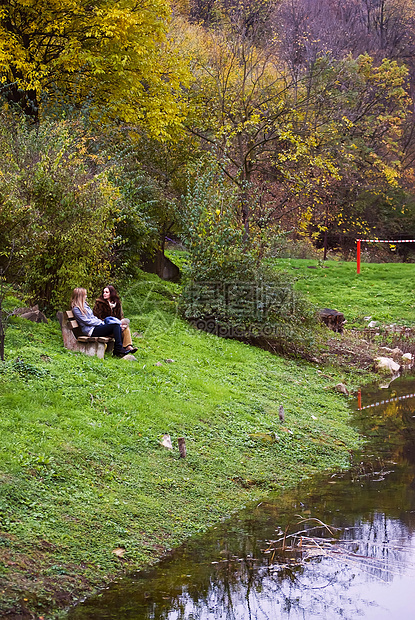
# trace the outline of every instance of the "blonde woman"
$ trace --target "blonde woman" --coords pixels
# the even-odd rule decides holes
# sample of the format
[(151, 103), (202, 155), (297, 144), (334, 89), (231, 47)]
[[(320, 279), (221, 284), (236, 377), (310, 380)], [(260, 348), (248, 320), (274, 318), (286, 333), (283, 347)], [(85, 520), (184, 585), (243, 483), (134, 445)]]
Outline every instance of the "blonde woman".
[(121, 326), (118, 322), (114, 323), (106, 324), (100, 319), (95, 316), (87, 302), (87, 291), (83, 288), (75, 288), (72, 295), (71, 302), (71, 307), (74, 315), (84, 335), (96, 337), (99, 336), (114, 337), (115, 341), (113, 356), (122, 357), (129, 352), (122, 345), (122, 333)]

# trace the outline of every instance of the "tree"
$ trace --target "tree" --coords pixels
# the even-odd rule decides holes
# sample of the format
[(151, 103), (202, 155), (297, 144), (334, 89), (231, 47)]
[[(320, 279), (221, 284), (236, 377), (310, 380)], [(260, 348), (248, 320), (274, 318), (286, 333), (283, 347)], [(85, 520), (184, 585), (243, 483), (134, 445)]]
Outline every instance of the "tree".
[[(188, 120), (188, 128), (221, 161), (226, 163), (225, 170), (228, 177), (238, 186), (242, 214), (247, 237), (251, 233), (250, 227), (254, 225), (262, 227), (264, 220), (268, 226), (272, 220), (296, 194), (307, 191), (308, 177), (305, 172), (310, 166), (330, 168), (331, 162), (323, 162), (321, 154), (317, 160), (313, 160), (312, 153), (315, 140), (307, 130), (300, 131), (302, 112), (296, 101), (296, 92), (293, 84), (279, 68), (275, 48), (272, 43), (264, 47), (256, 46), (256, 35), (238, 22), (231, 22), (221, 30), (203, 35), (197, 64), (195, 71), (197, 78), (189, 92), (189, 97), (193, 111)], [(271, 185), (278, 186), (277, 191), (265, 193)], [(253, 207), (256, 203), (261, 206), (260, 213)]]
[(366, 222), (376, 219), (367, 207), (374, 208), (374, 199), (366, 200), (371, 194), (393, 207), (393, 195), (397, 200), (402, 167), (402, 139), (405, 122), (410, 110), (410, 99), (405, 89), (407, 69), (393, 61), (384, 60), (379, 66), (375, 66), (373, 59), (366, 54), (354, 59), (349, 57), (339, 63), (327, 56), (317, 61), (313, 67), (316, 77), (310, 76), (311, 100), (325, 101), (322, 107), (309, 106), (309, 122), (319, 130), (320, 142), (316, 145), (319, 150), (330, 152), (338, 170), (338, 178), (320, 189), (314, 201), (315, 214), (319, 212), (320, 228), (325, 231), (329, 220), (337, 227), (337, 231), (344, 233), (362, 233)]
[(186, 171), (191, 163), (197, 161), (201, 154), (199, 146), (188, 134), (184, 133), (178, 139), (164, 142), (150, 137), (145, 131), (111, 125), (97, 132), (93, 144), (94, 151), (111, 164), (110, 180), (112, 184), (118, 188), (120, 194), (115, 221), (115, 226), (117, 241), (114, 247), (114, 255), (117, 274), (133, 277), (138, 267), (145, 263), (149, 264), (158, 257), (163, 262), (166, 237), (177, 236), (181, 229), (181, 198), (186, 191)]
[(301, 350), (304, 355), (312, 337), (315, 320), (314, 310), (294, 289), (293, 282), (289, 275), (266, 265), (262, 259), (262, 248), (255, 238), (247, 244), (242, 219), (235, 208), (236, 186), (229, 183), (217, 162), (211, 162), (206, 166), (199, 165), (190, 183), (184, 202), (184, 239), (190, 255), (190, 261), (186, 269), (180, 307), (183, 315), (199, 328), (219, 335), (243, 340), (270, 350), (298, 354)]
[(309, 69), (319, 55), (329, 53), (335, 58), (340, 60), (349, 54), (356, 57), (367, 52), (379, 64), (385, 57), (406, 63), (412, 74), (415, 45), (415, 0), (282, 0), (276, 7), (273, 18), (274, 26), (279, 44), (280, 53), (292, 75), (301, 75)]
[(7, 272), (10, 266), (13, 256), (14, 248), (13, 243), (7, 256), (4, 251), (1, 252), (2, 256), (2, 266), (0, 266), (0, 360), (4, 362), (4, 354), (5, 332), (7, 317), (7, 315), (4, 310), (3, 305), (7, 292), (6, 278)]
[[(408, 222), (406, 205), (414, 203), (409, 194), (413, 191), (414, 141), (415, 135), (412, 105), (408, 96), (414, 90), (413, 65), (415, 39), (414, 0), (283, 0), (275, 10), (274, 21), (278, 42), (278, 52), (294, 82), (300, 86), (305, 83), (315, 98), (309, 98), (309, 108), (317, 126), (323, 127), (326, 147), (331, 149), (339, 169), (340, 178), (316, 187), (313, 210), (306, 213), (311, 231), (327, 236), (327, 223), (333, 232), (353, 235), (388, 229), (389, 224), (396, 231), (400, 221), (405, 230), (404, 221)], [(330, 68), (331, 77), (321, 68), (325, 65)], [(348, 128), (344, 127), (345, 118), (352, 122)], [(303, 220), (305, 230), (309, 225)]]
[(89, 137), (79, 124), (72, 122), (44, 123), (38, 128), (29, 126), (23, 118), (11, 119), (3, 112), (0, 125), (0, 258), (0, 268), (6, 269), (9, 251), (14, 248), (13, 258), (7, 273), (8, 279), (18, 284), (23, 284), (29, 296), (44, 308), (58, 308), (67, 304), (71, 290), (76, 286), (97, 287), (107, 280), (110, 272), (110, 262), (119, 193), (108, 181), (108, 175), (102, 162), (88, 152)]
[(231, 19), (240, 21), (246, 30), (255, 33), (257, 40), (266, 38), (269, 33), (269, 21), (270, 15), (274, 8), (277, 0), (187, 0), (187, 12), (191, 20), (208, 25), (220, 24), (224, 20)]
[(19, 105), (31, 118), (38, 119), (42, 98), (65, 100), (78, 107), (88, 102), (91, 117), (96, 119), (111, 118), (144, 125), (150, 133), (162, 139), (175, 133), (179, 127), (183, 112), (179, 95), (180, 88), (188, 79), (186, 67), (174, 51), (167, 37), (170, 10), (168, 0), (66, 0), (0, 0), (0, 57), (2, 92), (7, 101)]
[[(194, 111), (189, 117), (189, 129), (223, 164), (227, 175), (239, 187), (239, 196), (247, 237), (251, 234), (251, 228), (263, 230), (285, 218), (292, 211), (298, 212), (293, 224), (304, 223), (307, 231), (309, 222), (323, 230), (337, 219), (344, 229), (345, 215), (355, 191), (382, 192), (397, 184), (400, 172), (401, 144), (403, 123), (408, 113), (410, 101), (406, 92), (406, 68), (386, 59), (378, 67), (368, 55), (338, 60), (330, 54), (319, 54), (306, 71), (292, 78), (278, 58), (278, 47), (271, 44), (258, 46), (254, 37), (237, 23), (231, 22), (220, 30), (204, 34), (196, 69), (197, 81), (188, 94)], [(362, 215), (353, 214), (348, 220), (362, 226)]]

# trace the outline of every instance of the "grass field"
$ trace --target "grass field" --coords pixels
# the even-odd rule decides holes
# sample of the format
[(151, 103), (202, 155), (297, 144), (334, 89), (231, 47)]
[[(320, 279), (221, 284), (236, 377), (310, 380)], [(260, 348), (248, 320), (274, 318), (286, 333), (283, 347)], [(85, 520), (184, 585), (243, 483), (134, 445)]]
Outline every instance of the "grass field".
[[(278, 267), (282, 267), (297, 279), (297, 288), (303, 292), (309, 300), (317, 304), (319, 308), (333, 308), (343, 312), (348, 322), (347, 327), (365, 327), (371, 319), (384, 325), (393, 323), (411, 326), (415, 326), (415, 264), (390, 263), (384, 264), (365, 263), (361, 265), (361, 273), (357, 275), (355, 262), (326, 261), (323, 268), (318, 261), (302, 259), (281, 259), (273, 261)], [(367, 321), (365, 317), (372, 317)]]
[[(102, 360), (64, 350), (57, 321), (38, 325), (15, 318), (6, 333), (6, 362), (0, 365), (0, 617), (28, 617), (30, 613), (52, 618), (57, 607), (62, 607), (125, 570), (154, 562), (164, 551), (255, 499), (292, 485), (317, 471), (349, 464), (349, 450), (358, 444), (358, 436), (350, 424), (346, 397), (328, 388), (343, 380), (353, 387), (353, 378), (300, 362), (287, 360), (234, 341), (227, 341), (192, 329), (176, 315), (176, 302), (180, 287), (163, 283), (155, 277), (145, 275), (123, 294), (126, 315), (130, 317), (138, 351), (134, 362), (108, 357)], [(188, 458), (180, 460), (176, 440), (185, 436)], [(171, 434), (174, 450), (167, 450), (158, 443), (165, 432)], [(284, 405), (287, 420), (282, 425), (277, 417), (280, 404)]]

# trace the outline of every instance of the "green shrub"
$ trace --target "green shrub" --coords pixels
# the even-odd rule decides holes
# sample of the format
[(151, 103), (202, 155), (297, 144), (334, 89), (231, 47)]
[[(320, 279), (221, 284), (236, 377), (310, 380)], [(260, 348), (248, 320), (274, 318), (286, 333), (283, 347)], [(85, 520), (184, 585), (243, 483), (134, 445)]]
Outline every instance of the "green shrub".
[(3, 113), (0, 121), (0, 267), (7, 262), (10, 250), (13, 246), (13, 260), (7, 276), (10, 281), (24, 285), (32, 301), (38, 303), (44, 308), (66, 307), (71, 290), (76, 286), (95, 287), (109, 277), (111, 247), (114, 237), (112, 213), (119, 194), (110, 183), (97, 158), (88, 154), (88, 137), (80, 125), (73, 122), (44, 123), (36, 127), (30, 126), (24, 119), (11, 117)]
[(317, 249), (309, 238), (304, 238), (295, 240), (287, 238), (285, 235), (280, 235), (271, 246), (270, 255), (277, 258), (288, 258), (311, 259), (319, 259), (323, 257), (323, 249)]
[(264, 238), (246, 238), (246, 232), (238, 212), (238, 205), (235, 193), (227, 185), (212, 165), (204, 173), (200, 171), (186, 197), (184, 210), (186, 227), (185, 238), (190, 257), (188, 265), (184, 267), (184, 285), (180, 305), (181, 314), (197, 327), (218, 335), (236, 338), (275, 351), (303, 354), (311, 343), (315, 321), (315, 310), (294, 289), (293, 280), (286, 272), (268, 268), (261, 258), (264, 252)]

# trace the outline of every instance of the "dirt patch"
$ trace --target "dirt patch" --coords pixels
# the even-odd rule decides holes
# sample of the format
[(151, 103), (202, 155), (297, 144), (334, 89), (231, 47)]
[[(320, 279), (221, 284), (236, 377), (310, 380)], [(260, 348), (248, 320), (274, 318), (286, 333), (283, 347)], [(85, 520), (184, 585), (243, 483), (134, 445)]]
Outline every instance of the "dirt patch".
[(348, 330), (341, 334), (335, 334), (327, 339), (326, 344), (327, 350), (319, 354), (320, 361), (346, 368), (352, 368), (370, 371), (374, 369), (374, 359), (381, 356), (385, 356), (385, 352), (381, 351), (382, 347), (397, 348), (401, 349), (403, 353), (411, 353), (415, 358), (415, 330), (404, 327), (398, 328), (392, 326), (376, 329)]
[(328, 351), (321, 354), (320, 357), (325, 362), (343, 367), (350, 367), (363, 369), (368, 371), (372, 369), (379, 346), (363, 338), (361, 333), (355, 332), (347, 332), (341, 335), (337, 335), (327, 340)]

